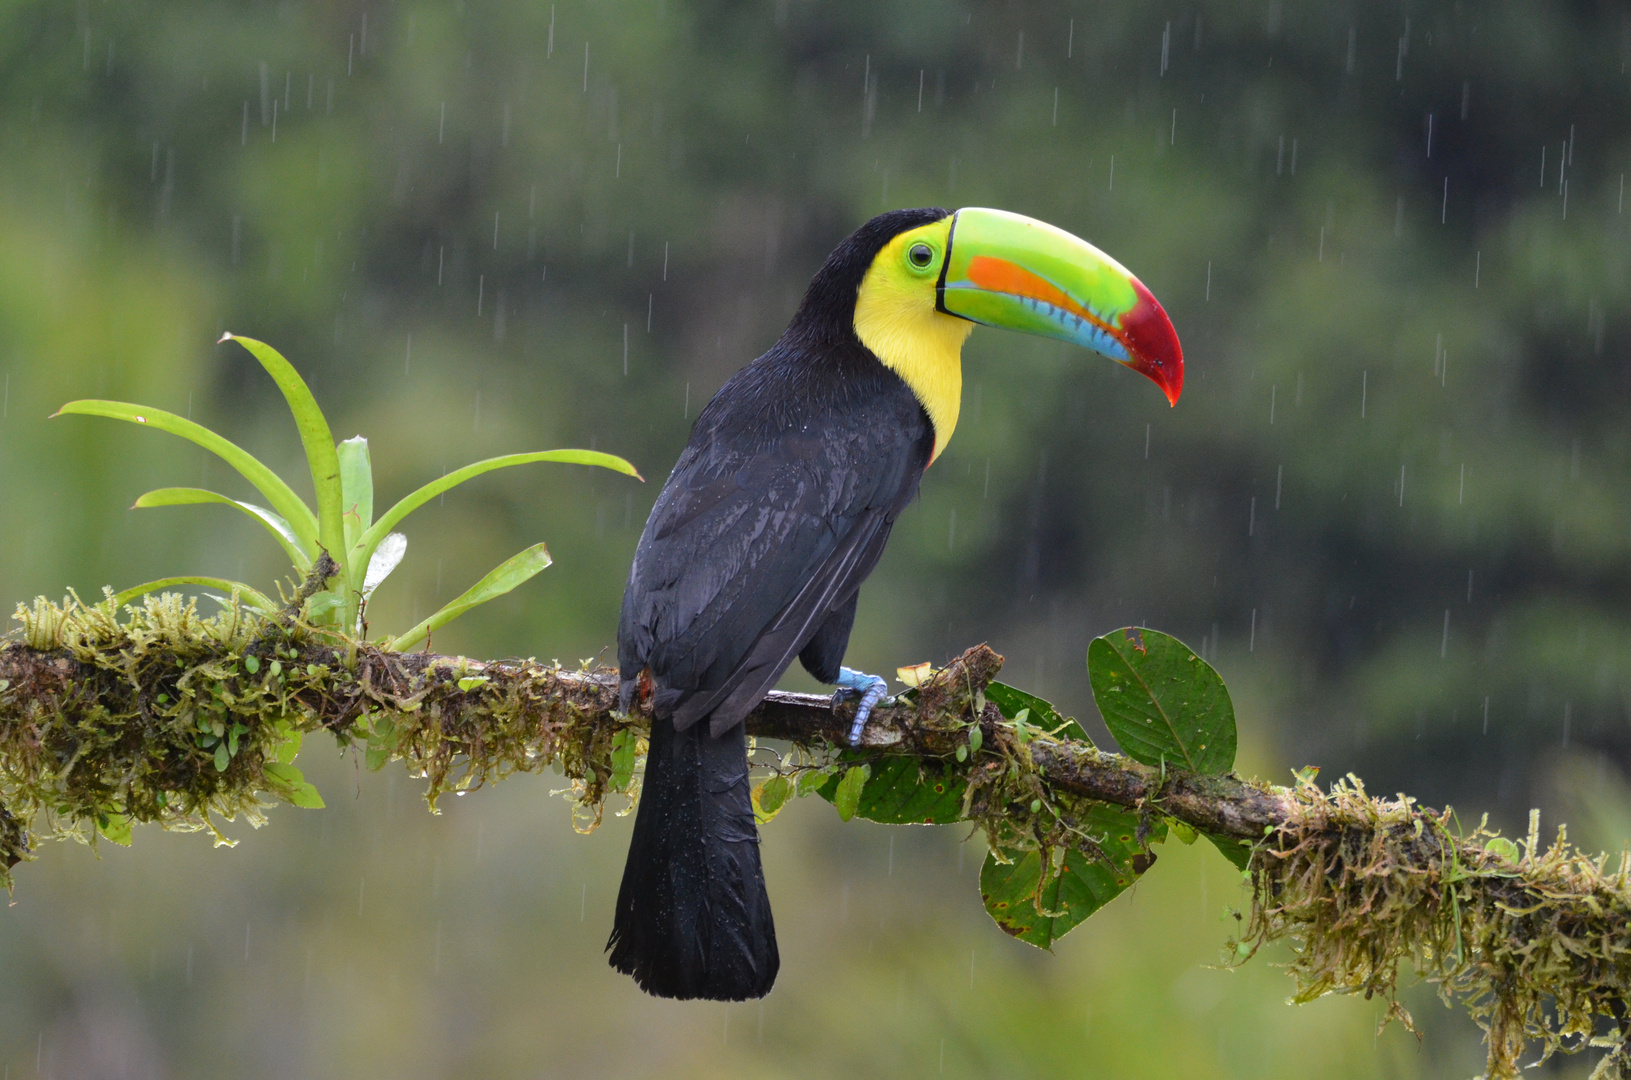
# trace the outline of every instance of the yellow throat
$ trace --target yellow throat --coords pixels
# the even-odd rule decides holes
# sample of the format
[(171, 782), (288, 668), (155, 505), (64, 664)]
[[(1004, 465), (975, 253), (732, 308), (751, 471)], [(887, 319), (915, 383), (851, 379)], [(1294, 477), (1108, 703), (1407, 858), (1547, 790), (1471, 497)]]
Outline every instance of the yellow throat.
[[(863, 279), (857, 297), (853, 326), (860, 341), (904, 380), (928, 415), (936, 436), (931, 461), (938, 457), (955, 429), (960, 409), (961, 383), (961, 347), (975, 324), (937, 310), (935, 288), (951, 225), (949, 218), (897, 235), (879, 252)], [(915, 265), (908, 255), (918, 245), (927, 245), (934, 255), (927, 266)]]

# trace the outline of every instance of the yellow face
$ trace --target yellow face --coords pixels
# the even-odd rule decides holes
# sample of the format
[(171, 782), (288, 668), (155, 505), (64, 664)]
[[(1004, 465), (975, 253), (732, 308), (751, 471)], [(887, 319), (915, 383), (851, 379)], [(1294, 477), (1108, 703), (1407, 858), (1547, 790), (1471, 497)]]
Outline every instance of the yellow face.
[(854, 323), (859, 340), (903, 379), (927, 412), (935, 433), (933, 457), (937, 457), (950, 438), (960, 413), (961, 377), (961, 347), (975, 324), (937, 310), (936, 290), (953, 220), (950, 216), (940, 221), (899, 234), (880, 250), (864, 277), (857, 296)]

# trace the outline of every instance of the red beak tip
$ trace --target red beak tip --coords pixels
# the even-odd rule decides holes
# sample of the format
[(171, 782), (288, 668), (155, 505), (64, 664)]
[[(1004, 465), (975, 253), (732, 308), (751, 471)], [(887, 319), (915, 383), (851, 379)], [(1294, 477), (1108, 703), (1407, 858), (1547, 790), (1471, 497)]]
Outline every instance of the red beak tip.
[(1140, 300), (1122, 322), (1126, 343), (1136, 359), (1135, 368), (1158, 384), (1168, 398), (1170, 406), (1175, 406), (1181, 393), (1184, 369), (1181, 344), (1169, 318), (1159, 303), (1143, 284), (1135, 278), (1132, 282)]

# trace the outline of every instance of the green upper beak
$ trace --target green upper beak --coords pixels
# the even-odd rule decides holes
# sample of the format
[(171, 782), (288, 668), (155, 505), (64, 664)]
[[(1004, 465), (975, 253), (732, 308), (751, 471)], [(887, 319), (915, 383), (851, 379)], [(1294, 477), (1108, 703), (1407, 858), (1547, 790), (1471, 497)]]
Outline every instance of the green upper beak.
[(1182, 388), (1183, 362), (1180, 344), (1167, 314), (1143, 284), (1115, 260), (1082, 239), (1046, 223), (1017, 214), (986, 208), (965, 208), (955, 212), (936, 297), (939, 310), (971, 321), (1075, 343), (1146, 374), (1162, 388), (1172, 405), (1176, 403)]

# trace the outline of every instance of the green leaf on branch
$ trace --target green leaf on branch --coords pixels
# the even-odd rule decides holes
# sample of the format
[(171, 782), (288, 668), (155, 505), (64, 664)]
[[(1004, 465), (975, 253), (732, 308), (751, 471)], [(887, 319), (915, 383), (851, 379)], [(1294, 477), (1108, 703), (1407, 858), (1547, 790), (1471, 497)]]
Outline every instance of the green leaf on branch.
[(214, 577), (188, 575), (161, 579), (130, 588), (115, 595), (113, 600), (116, 607), (125, 605), (146, 594), (183, 585), (193, 585), (215, 588), (229, 594), (237, 593), (241, 601), (249, 606), (270, 614), (278, 611), (278, 605), (257, 590), (245, 584)]
[(269, 468), (242, 448), (203, 426), (163, 410), (122, 402), (86, 399), (73, 401), (61, 406), (55, 415), (90, 415), (123, 420), (162, 430), (189, 440), (220, 457), (247, 479), (289, 524), (301, 541), (302, 548), (314, 552), (318, 537), (317, 520), (310, 510), (284, 481)]
[(1057, 738), (1080, 741), (1092, 745), (1086, 733), (1073, 718), (1062, 717), (1052, 704), (1034, 695), (999, 682), (991, 682), (985, 689), (986, 698), (996, 704), (1004, 717), (1010, 721), (1015, 720), (1022, 711), (1029, 710), (1028, 723)]
[(821, 792), (823, 788), (829, 784), (836, 773), (836, 768), (830, 765), (821, 768), (805, 770), (799, 773), (796, 784), (796, 793), (798, 797), (802, 797), (813, 792)]
[[(336, 448), (343, 501), (344, 542), (348, 552), (360, 536), (372, 524), (373, 504), (373, 486), (371, 464), (366, 437), (357, 436), (341, 442)], [(347, 559), (348, 577), (356, 579), (356, 569), (352, 564), (355, 560)]]
[(132, 823), (126, 815), (117, 813), (105, 813), (98, 817), (97, 827), (100, 834), (111, 842), (129, 848), (132, 843)]
[(846, 822), (852, 819), (857, 811), (862, 791), (870, 773), (870, 767), (864, 764), (850, 767), (838, 781), (831, 800), (841, 819)]
[(612, 773), (609, 783), (610, 790), (620, 792), (627, 791), (633, 777), (638, 751), (638, 733), (630, 729), (625, 728), (615, 733), (612, 739)]
[[(1138, 815), (1097, 803), (1082, 820), (1082, 827), (1095, 841), (1103, 858), (1074, 848), (1066, 850), (1061, 865), (1049, 868), (1044, 881), (1042, 854), (1036, 851), (1007, 851), (988, 854), (980, 875), (981, 895), (988, 913), (1005, 932), (1039, 948), (1050, 949), (1055, 942), (1134, 883), (1155, 860), (1137, 841)], [(1158, 843), (1165, 838), (1165, 824), (1154, 822), (1147, 840)]]
[(388, 648), (405, 651), (418, 646), (434, 631), (470, 609), (507, 593), (549, 566), (552, 560), (544, 543), (539, 543), (511, 557), (454, 600), (410, 630), (387, 644)]
[(392, 720), (387, 716), (376, 716), (369, 731), (364, 763), (370, 771), (377, 771), (385, 765), (396, 751), (400, 738)]
[(301, 540), (287, 521), (276, 512), (208, 490), (193, 488), (174, 487), (158, 489), (145, 493), (135, 501), (132, 508), (151, 508), (173, 506), (214, 504), (227, 505), (237, 509), (256, 520), (271, 533), (283, 548), (297, 572), (303, 575), (309, 571), (311, 560), (301, 546)]
[(623, 458), (602, 452), (576, 449), (546, 451), (506, 455), (483, 460), (450, 472), (412, 492), (388, 509), (373, 525), (369, 526), (356, 543), (358, 551), (369, 552), (398, 524), (414, 510), (459, 484), (490, 471), (529, 463), (550, 462), (599, 466), (643, 480), (637, 470)]
[(840, 788), (854, 770), (840, 779), (835, 776), (826, 779), (818, 793), (838, 807), (844, 820), (854, 816), (887, 824), (949, 824), (960, 820), (966, 780), (952, 767), (906, 757), (885, 757), (872, 765), (870, 774), (861, 785), (851, 814), (847, 816), (838, 800)]
[(1248, 842), (1228, 837), (1221, 837), (1206, 833), (1206, 837), (1230, 863), (1243, 872), (1248, 871), (1252, 852), (1252, 845)]
[(328, 423), (305, 382), (286, 358), (266, 343), (227, 332), (220, 341), (235, 340), (253, 355), (272, 378), (282, 393), (293, 417), (306, 454), (316, 497), (317, 540), (338, 563), (347, 561), (343, 520), (344, 504), (338, 455)]
[(1096, 703), (1113, 737), (1128, 756), (1147, 765), (1214, 774), (1227, 772), (1233, 766), (1236, 744), (1234, 713), (1228, 690), (1214, 669), (1176, 638), (1150, 629), (1126, 628), (1093, 640), (1088, 651), (1089, 675)]
[(792, 795), (793, 791), (793, 784), (787, 777), (773, 774), (752, 790), (751, 796), (756, 822), (761, 825), (768, 823), (776, 816)]
[(272, 789), (293, 805), (304, 808), (321, 809), (325, 804), (316, 788), (305, 780), (301, 771), (291, 765), (273, 762), (264, 764), (262, 770)]

